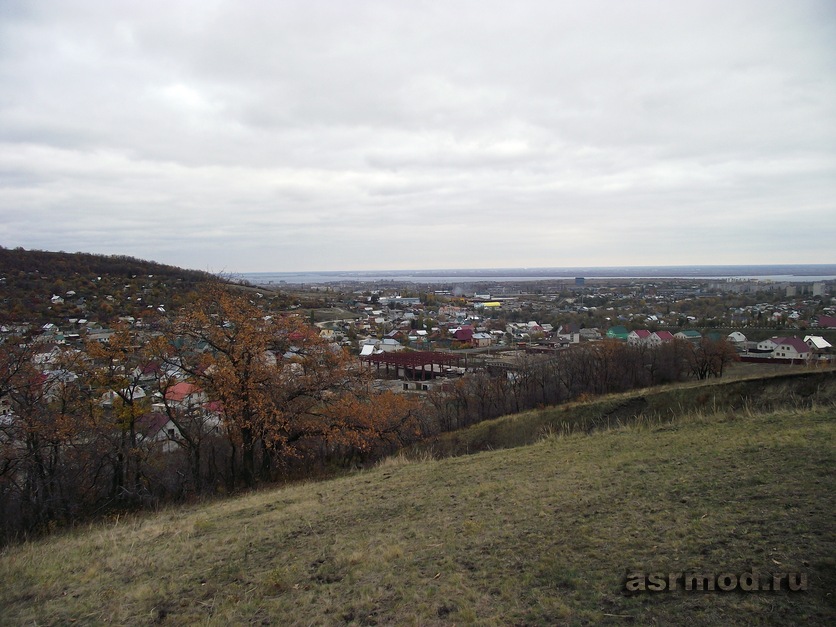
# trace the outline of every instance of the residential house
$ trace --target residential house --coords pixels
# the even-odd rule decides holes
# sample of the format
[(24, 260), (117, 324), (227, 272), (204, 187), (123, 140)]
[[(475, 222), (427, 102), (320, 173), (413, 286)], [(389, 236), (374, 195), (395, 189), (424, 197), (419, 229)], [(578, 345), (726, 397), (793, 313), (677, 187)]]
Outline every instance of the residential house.
[(757, 344), (755, 348), (749, 352), (762, 353), (772, 353), (776, 349), (780, 342), (783, 338), (773, 337), (762, 341)]
[(817, 320), (817, 324), (819, 328), (836, 329), (836, 316), (824, 315), (819, 315)]
[(812, 348), (800, 338), (792, 337), (790, 338), (781, 338), (773, 353), (774, 358), (797, 360), (806, 360), (812, 357)]
[(739, 331), (734, 331), (727, 336), (726, 340), (736, 346), (743, 346), (747, 343), (747, 339), (745, 335)]
[(429, 333), (424, 329), (413, 329), (408, 332), (407, 340), (414, 344), (418, 344), (425, 345), (428, 341), (429, 337)]
[(627, 337), (627, 341), (629, 345), (633, 345), (648, 344), (651, 333), (649, 330), (643, 329), (635, 330), (630, 332)]
[(614, 339), (628, 341), (629, 332), (626, 327), (621, 325), (617, 325), (609, 328), (606, 333), (606, 339)]
[(395, 339), (391, 338), (385, 338), (380, 342), (379, 349), (385, 352), (395, 352), (400, 351), (406, 348)]
[(472, 336), (472, 342), (473, 346), (478, 348), (482, 347), (486, 347), (490, 346), (492, 342), (492, 336), (488, 333), (474, 333)]
[(598, 329), (593, 327), (594, 328), (584, 328), (579, 330), (579, 334), (581, 339), (589, 341), (602, 340), (602, 335)]
[(139, 417), (136, 422), (136, 429), (139, 443), (150, 446), (159, 445), (162, 451), (166, 453), (176, 451), (179, 447), (176, 441), (182, 438), (180, 431), (164, 412), (156, 411), (152, 411)]
[[(165, 393), (164, 400), (158, 392), (154, 396), (156, 400), (151, 407), (152, 413), (158, 413), (168, 415), (168, 409), (183, 415), (190, 416), (192, 420), (198, 420), (201, 424), (201, 428), (207, 432), (220, 429), (222, 409), (220, 403), (216, 401), (210, 402), (206, 393), (197, 385), (183, 381), (168, 388)], [(179, 436), (179, 432), (174, 435)], [(169, 425), (166, 429), (170, 429)], [(169, 432), (169, 436), (173, 435)]]
[(182, 381), (168, 388), (165, 392), (165, 402), (183, 409), (199, 406), (207, 402), (207, 397), (204, 391), (198, 386), (192, 383)]
[(527, 325), (529, 334), (536, 334), (534, 333), (542, 334), (546, 331), (540, 324), (535, 321), (529, 321)]
[(141, 385), (149, 383), (163, 376), (163, 370), (160, 363), (156, 361), (150, 361), (136, 367), (132, 372), (132, 376), (133, 380), (139, 382)]
[(672, 333), (668, 331), (655, 331), (648, 336), (647, 340), (647, 344), (654, 347), (658, 347), (665, 343), (673, 341), (675, 339)]
[(811, 336), (809, 335), (804, 337), (804, 342), (810, 347), (815, 354), (829, 353), (832, 346), (827, 340), (820, 336)]
[[(11, 398), (7, 395), (2, 395), (0, 398), (0, 416), (8, 417), (12, 415), (12, 411)], [(0, 421), (0, 426), (7, 423), (3, 421)]]
[(694, 342), (698, 342), (702, 340), (702, 336), (697, 330), (688, 329), (677, 332), (674, 336), (677, 339), (685, 340)]
[(471, 343), (473, 337), (474, 331), (472, 327), (468, 326), (464, 326), (455, 330), (452, 334), (455, 340), (459, 342), (464, 342)]

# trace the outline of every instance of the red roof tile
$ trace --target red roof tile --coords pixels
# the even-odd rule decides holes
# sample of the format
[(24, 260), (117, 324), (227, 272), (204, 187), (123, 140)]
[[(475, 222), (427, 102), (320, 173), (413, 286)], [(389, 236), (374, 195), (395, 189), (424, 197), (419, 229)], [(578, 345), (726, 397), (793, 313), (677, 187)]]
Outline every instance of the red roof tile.
[(180, 382), (166, 390), (165, 396), (166, 400), (177, 402), (181, 402), (190, 395), (198, 393), (201, 391), (199, 387), (193, 384), (186, 382)]
[(792, 347), (799, 353), (806, 353), (810, 352), (810, 346), (801, 339), (799, 338), (792, 337), (788, 338), (781, 338), (778, 343), (779, 347), (788, 345)]

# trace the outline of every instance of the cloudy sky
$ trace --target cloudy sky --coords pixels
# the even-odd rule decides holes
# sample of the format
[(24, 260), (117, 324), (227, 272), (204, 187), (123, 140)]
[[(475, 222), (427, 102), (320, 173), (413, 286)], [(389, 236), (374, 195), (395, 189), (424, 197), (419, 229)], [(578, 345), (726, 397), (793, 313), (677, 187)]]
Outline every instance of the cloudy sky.
[(214, 272), (447, 268), (789, 263), (835, 263), (836, 257), (836, 6), (833, 0), (629, 1), (214, 0), (0, 0), (0, 246), (129, 255)]

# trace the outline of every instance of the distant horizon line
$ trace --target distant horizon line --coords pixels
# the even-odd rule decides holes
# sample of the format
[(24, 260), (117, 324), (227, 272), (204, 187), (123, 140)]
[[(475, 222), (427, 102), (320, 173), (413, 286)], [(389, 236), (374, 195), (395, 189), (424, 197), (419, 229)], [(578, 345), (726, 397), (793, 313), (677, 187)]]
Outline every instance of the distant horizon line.
[(774, 264), (689, 264), (667, 265), (653, 264), (641, 265), (555, 266), (459, 267), (394, 269), (340, 269), (318, 270), (264, 270), (230, 271), (230, 275), (281, 274), (289, 275), (302, 274), (383, 274), (444, 273), (452, 272), (459, 273), (488, 273), (511, 272), (538, 273), (560, 271), (607, 271), (616, 270), (622, 272), (630, 270), (688, 270), (692, 271), (709, 270), (713, 271), (735, 269), (760, 270), (769, 270), (768, 274), (775, 274), (775, 270), (794, 270), (805, 269), (818, 271), (824, 269), (836, 272), (836, 263), (818, 263), (814, 264), (794, 263), (776, 263)]
[(232, 280), (238, 280), (257, 285), (284, 284), (292, 285), (319, 284), (409, 283), (414, 284), (467, 284), (555, 282), (579, 281), (638, 280), (660, 281), (673, 280), (698, 281), (744, 281), (800, 283), (829, 282), (836, 281), (836, 264), (724, 265), (664, 266), (625, 266), (514, 268), (391, 270), (317, 271), (265, 271), (226, 274)]

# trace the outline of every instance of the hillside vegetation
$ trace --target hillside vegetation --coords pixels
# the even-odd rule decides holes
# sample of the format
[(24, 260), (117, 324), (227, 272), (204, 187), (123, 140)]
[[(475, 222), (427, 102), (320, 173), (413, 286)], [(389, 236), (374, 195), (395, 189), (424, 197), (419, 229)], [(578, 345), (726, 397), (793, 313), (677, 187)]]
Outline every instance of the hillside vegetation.
[[(0, 322), (65, 322), (69, 318), (79, 318), (107, 322), (117, 316), (140, 316), (149, 311), (156, 313), (157, 306), (172, 309), (187, 301), (190, 292), (207, 281), (216, 281), (217, 277), (205, 272), (190, 270), (129, 257), (4, 248), (0, 246), (0, 284), (2, 291), (0, 302)], [(62, 302), (55, 302), (53, 296), (61, 297)]]
[[(403, 456), (387, 460), (375, 469), (324, 482), (303, 484), (160, 514), (117, 519), (38, 542), (6, 548), (0, 555), (0, 621), (9, 624), (156, 624), (397, 625), (469, 624), (488, 625), (619, 624), (739, 624), (834, 624), (836, 613), (832, 593), (836, 585), (834, 439), (836, 408), (830, 403), (762, 412), (747, 406), (715, 412), (708, 402), (702, 411), (677, 414), (660, 423), (637, 419), (606, 430), (546, 435), (528, 446), (436, 460), (412, 461)], [(624, 592), (627, 571), (660, 572), (742, 573), (754, 570), (766, 579), (768, 573), (805, 573), (807, 592)]]
[(442, 434), (416, 447), (420, 451), (429, 451), (435, 456), (449, 456), (531, 444), (551, 433), (565, 434), (590, 431), (641, 423), (662, 423), (681, 415), (696, 412), (734, 411), (738, 412), (771, 411), (777, 408), (806, 408), (818, 404), (836, 403), (836, 371), (832, 368), (818, 370), (800, 369), (787, 373), (788, 366), (780, 366), (784, 373), (717, 380), (705, 382), (696, 381), (655, 387), (618, 394), (610, 394), (594, 400), (568, 403), (536, 410), (507, 415), (478, 423), (467, 428)]

